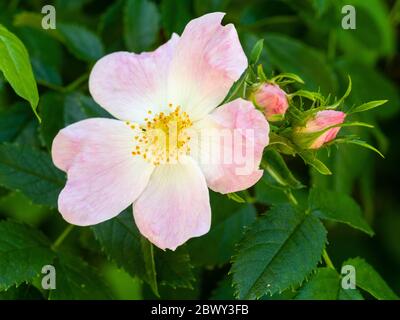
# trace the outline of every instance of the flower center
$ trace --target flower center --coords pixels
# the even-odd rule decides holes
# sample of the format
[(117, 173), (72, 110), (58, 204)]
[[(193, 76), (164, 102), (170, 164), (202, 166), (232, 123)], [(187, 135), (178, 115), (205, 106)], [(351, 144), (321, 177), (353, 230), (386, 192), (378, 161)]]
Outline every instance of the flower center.
[(144, 119), (145, 123), (140, 125), (134, 123), (126, 122), (135, 133), (133, 151), (131, 152), (133, 156), (140, 156), (150, 163), (157, 165), (164, 163), (170, 163), (178, 160), (181, 155), (186, 155), (190, 153), (190, 148), (188, 143), (190, 136), (187, 129), (192, 126), (192, 122), (186, 112), (182, 112), (179, 105), (173, 109), (173, 105), (169, 103), (168, 108), (172, 110), (168, 113), (160, 112), (150, 119), (152, 113), (150, 109), (148, 112), (149, 117)]

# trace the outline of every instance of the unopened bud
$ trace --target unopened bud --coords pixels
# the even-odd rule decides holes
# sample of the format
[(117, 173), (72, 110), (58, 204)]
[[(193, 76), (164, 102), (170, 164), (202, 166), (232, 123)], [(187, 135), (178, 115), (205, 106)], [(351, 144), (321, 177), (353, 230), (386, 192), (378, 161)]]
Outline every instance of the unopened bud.
[(332, 110), (324, 110), (318, 112), (311, 118), (307, 121), (305, 127), (298, 127), (294, 129), (294, 133), (293, 137), (295, 142), (299, 145), (306, 149), (317, 149), (321, 147), (325, 144), (335, 139), (341, 127), (333, 127), (331, 126), (339, 125), (343, 123), (346, 115), (344, 112)]
[(263, 111), (267, 119), (272, 122), (277, 121), (283, 120), (285, 114), (288, 107), (288, 100), (286, 94), (278, 85), (265, 83), (258, 87), (254, 93), (252, 97), (253, 103)]

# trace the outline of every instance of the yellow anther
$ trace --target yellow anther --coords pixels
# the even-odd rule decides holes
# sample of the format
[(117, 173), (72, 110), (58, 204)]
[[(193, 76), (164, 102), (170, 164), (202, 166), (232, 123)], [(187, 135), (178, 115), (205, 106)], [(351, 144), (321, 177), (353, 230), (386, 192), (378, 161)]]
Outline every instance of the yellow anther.
[[(134, 142), (138, 144), (134, 146), (133, 155), (142, 155), (142, 158), (155, 165), (159, 165), (166, 162), (169, 163), (173, 159), (179, 160), (179, 156), (189, 154), (190, 150), (188, 146), (188, 141), (191, 139), (185, 131), (193, 124), (186, 112), (181, 112), (181, 106), (178, 106), (169, 112), (160, 112), (152, 117), (152, 119), (144, 118), (145, 123), (136, 126), (140, 129), (140, 134), (134, 136)], [(173, 103), (169, 103), (168, 106), (173, 107)], [(152, 114), (151, 109), (146, 112)]]

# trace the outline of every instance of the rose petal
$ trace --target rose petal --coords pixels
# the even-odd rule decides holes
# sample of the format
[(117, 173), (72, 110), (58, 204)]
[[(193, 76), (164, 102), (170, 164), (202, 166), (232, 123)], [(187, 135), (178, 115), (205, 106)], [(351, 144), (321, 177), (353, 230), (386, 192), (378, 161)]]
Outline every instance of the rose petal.
[(242, 99), (237, 99), (218, 108), (208, 116), (197, 123), (197, 129), (201, 132), (198, 139), (194, 139), (191, 146), (193, 156), (199, 163), (207, 181), (208, 187), (216, 192), (225, 193), (235, 192), (249, 188), (257, 182), (261, 177), (263, 171), (258, 169), (263, 154), (263, 150), (269, 141), (269, 126), (262, 113), (254, 108), (253, 104)]
[(247, 67), (247, 59), (240, 44), (235, 27), (231, 24), (224, 26), (221, 23), (224, 13), (211, 13), (190, 21), (186, 27), (178, 43), (171, 65), (169, 77), (169, 102), (180, 106), (187, 111), (193, 120), (200, 119), (219, 105), (227, 94), (232, 85), (240, 76)]
[(176, 164), (164, 165), (157, 167), (154, 172), (147, 187), (136, 202), (133, 208), (135, 221), (141, 233), (157, 246), (162, 249), (169, 249), (174, 250), (190, 238), (199, 236), (208, 232), (211, 224), (211, 211), (209, 201), (209, 195), (205, 179), (198, 165), (191, 158), (186, 158), (183, 163)]
[(167, 80), (169, 67), (172, 56), (179, 41), (179, 38), (175, 33), (169, 41), (153, 52), (138, 54), (126, 52), (116, 52), (108, 55), (99, 60), (94, 66), (89, 79), (89, 89), (95, 101), (115, 117), (122, 120), (139, 121), (143, 121), (148, 110), (156, 112), (163, 108), (167, 108)]
[(153, 166), (149, 164), (139, 157), (132, 156), (132, 130), (121, 121), (109, 119), (89, 119), (73, 124), (60, 131), (54, 140), (52, 150), (53, 160), (59, 168), (66, 171), (68, 176), (67, 182), (58, 199), (58, 208), (64, 219), (70, 223), (83, 226), (95, 224), (109, 219), (117, 215), (134, 201), (145, 188), (153, 170)]

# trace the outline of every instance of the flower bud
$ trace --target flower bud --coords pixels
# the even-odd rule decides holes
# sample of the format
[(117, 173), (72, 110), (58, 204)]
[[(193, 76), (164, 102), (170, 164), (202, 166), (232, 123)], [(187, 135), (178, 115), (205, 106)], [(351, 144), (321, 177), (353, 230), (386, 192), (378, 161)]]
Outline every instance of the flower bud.
[[(325, 144), (335, 139), (341, 127), (337, 127), (329, 128), (331, 127), (343, 123), (346, 115), (344, 112), (332, 110), (324, 110), (318, 112), (311, 118), (307, 121), (305, 127), (298, 127), (294, 129), (294, 141), (298, 144), (307, 149), (317, 149), (321, 147)], [(330, 129), (323, 131), (328, 128)]]
[(286, 94), (278, 85), (265, 83), (258, 87), (252, 96), (253, 102), (256, 106), (262, 109), (268, 121), (279, 121), (283, 119), (286, 111), (288, 108), (288, 102)]

